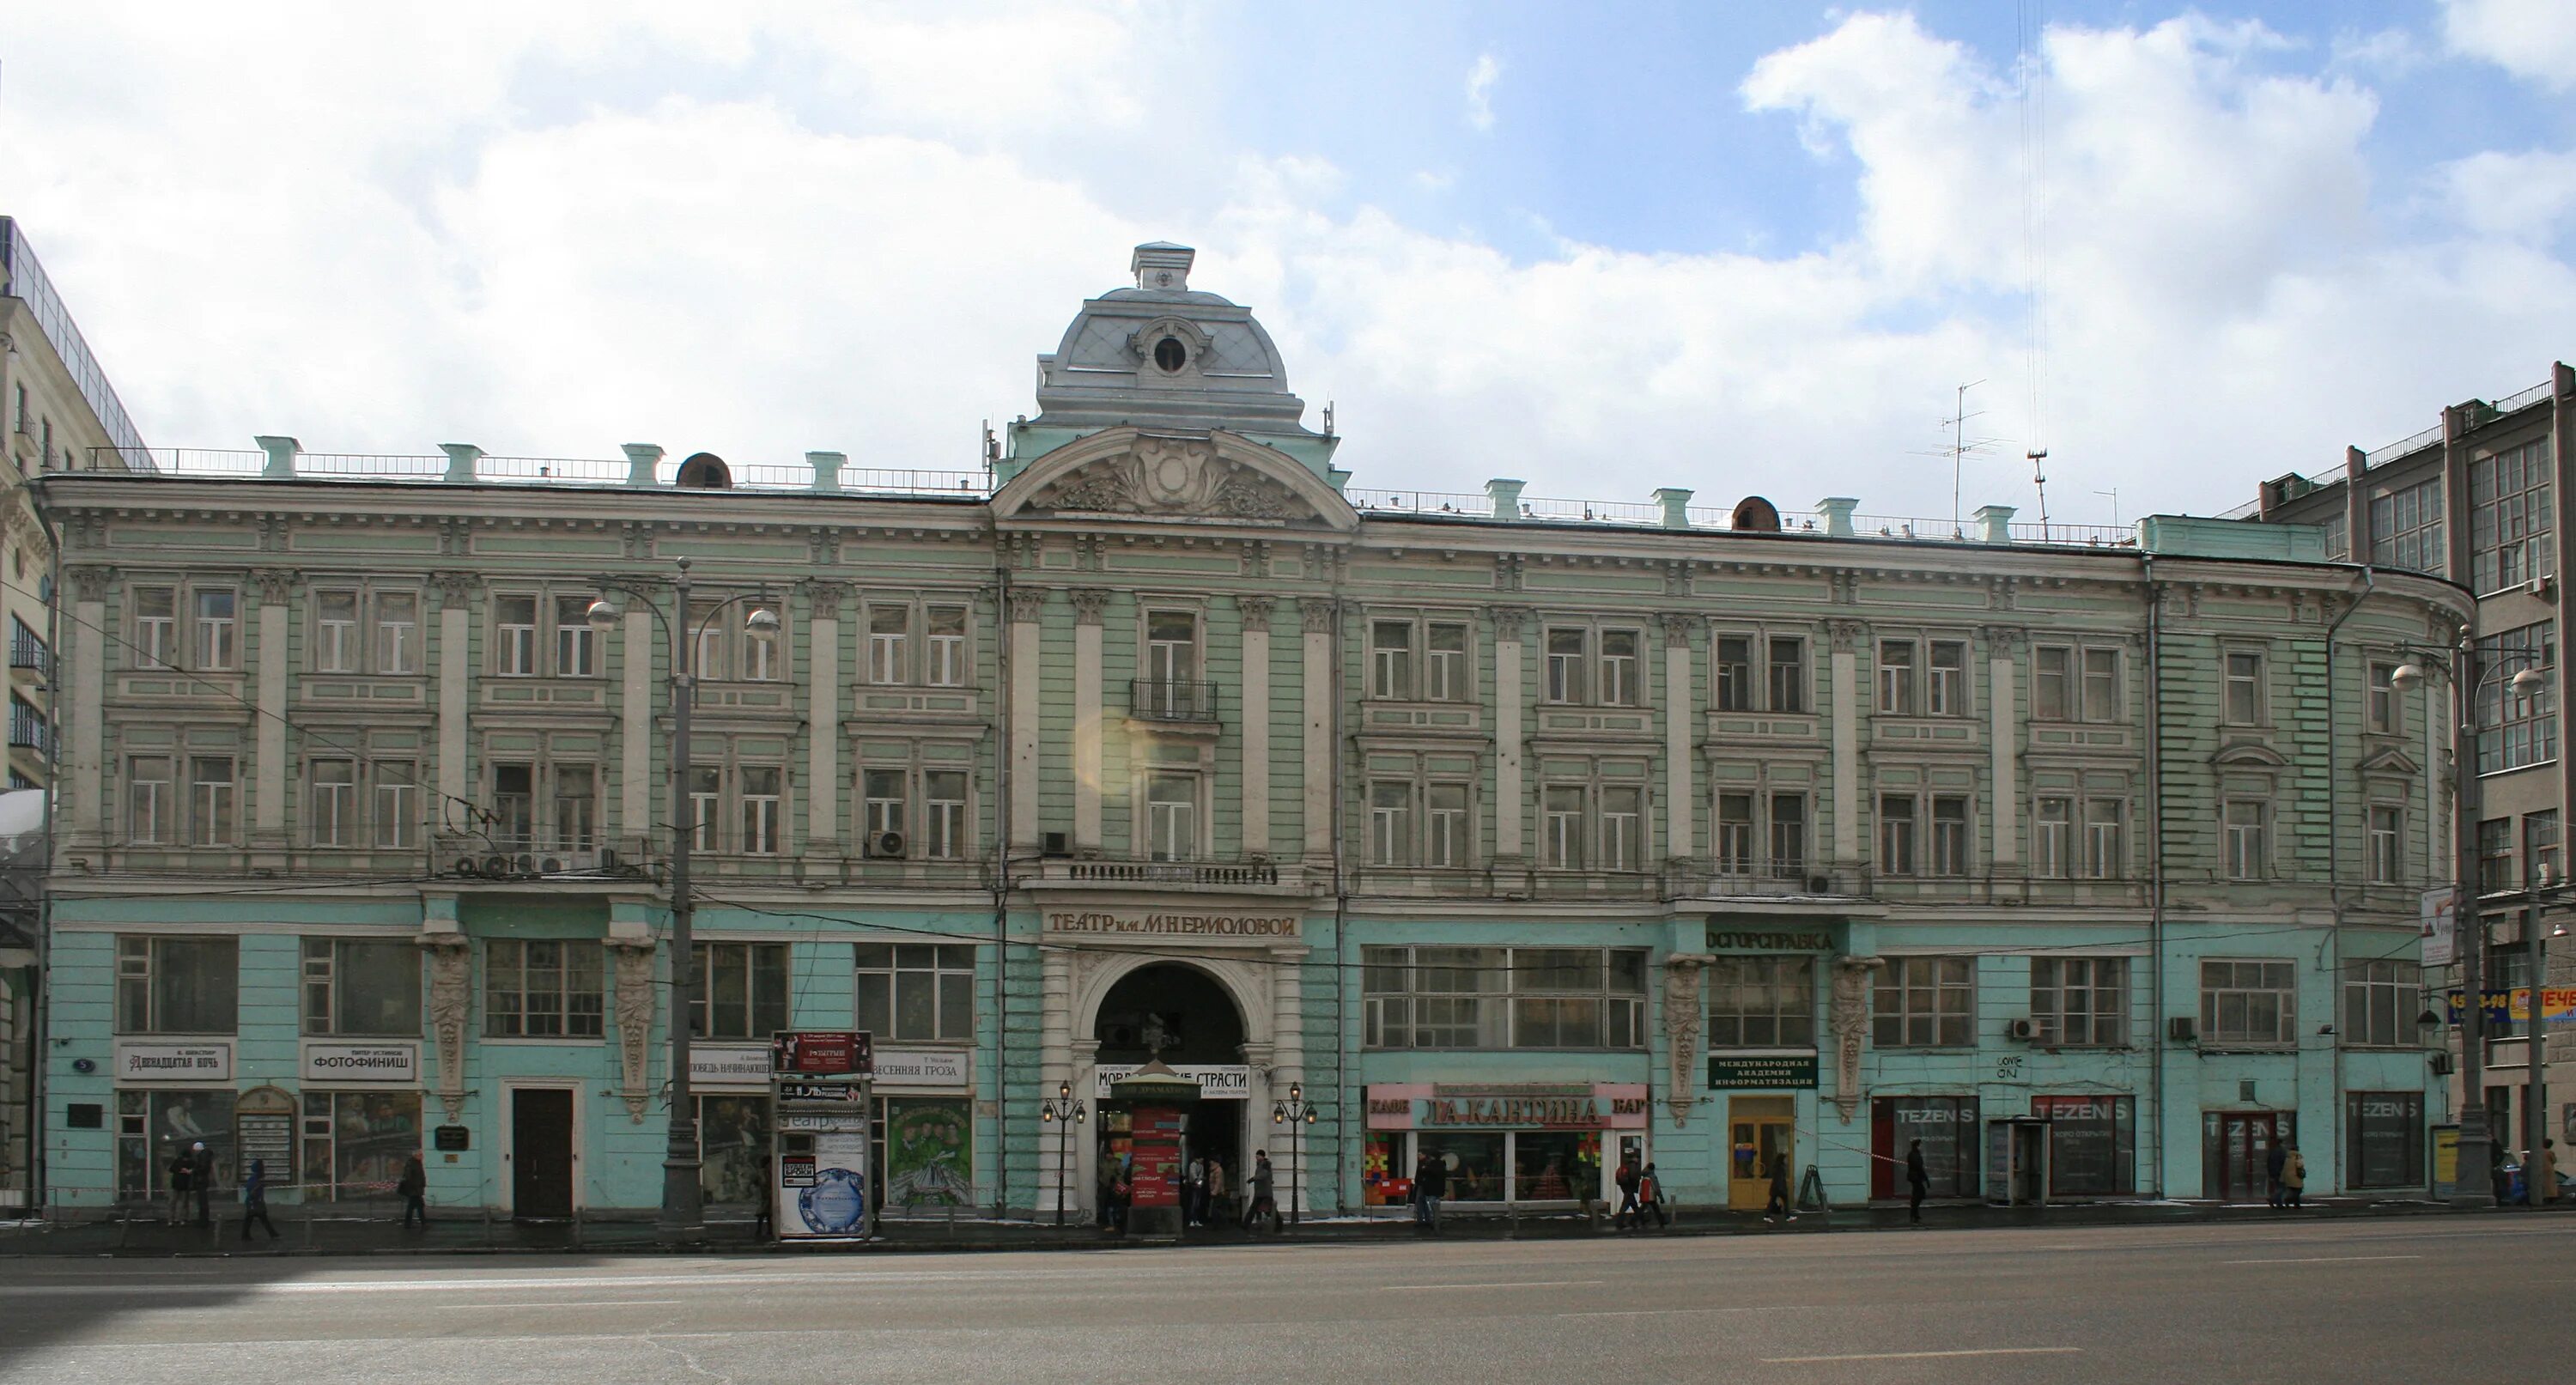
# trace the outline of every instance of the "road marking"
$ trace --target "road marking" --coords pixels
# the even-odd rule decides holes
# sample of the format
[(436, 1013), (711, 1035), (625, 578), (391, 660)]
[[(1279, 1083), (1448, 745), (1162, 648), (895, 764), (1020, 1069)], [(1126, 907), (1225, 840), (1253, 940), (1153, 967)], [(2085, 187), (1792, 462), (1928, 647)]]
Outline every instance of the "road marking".
[(1384, 1286), (1369, 1291), (1373, 1292), (1395, 1292), (1580, 1286), (1600, 1286), (1607, 1282), (1599, 1279), (1557, 1281), (1510, 1281), (1496, 1282), (1402, 1285)]
[(538, 1302), (456, 1304), (431, 1304), (422, 1306), (430, 1311), (445, 1311), (589, 1308), (620, 1306), (682, 1306), (683, 1300), (648, 1299), (644, 1300), (554, 1300)]
[(1763, 1359), (1765, 1364), (1821, 1363), (2019, 1355), (2081, 1354), (2082, 1349), (2071, 1347), (2012, 1347), (2006, 1348), (1972, 1349), (1882, 1353), (1821, 1355)]
[(2331, 1256), (2288, 1258), (2230, 1260), (2222, 1263), (2230, 1265), (2272, 1265), (2395, 1261), (2418, 1260), (2423, 1256), (2411, 1254), (2397, 1255), (2355, 1256)]

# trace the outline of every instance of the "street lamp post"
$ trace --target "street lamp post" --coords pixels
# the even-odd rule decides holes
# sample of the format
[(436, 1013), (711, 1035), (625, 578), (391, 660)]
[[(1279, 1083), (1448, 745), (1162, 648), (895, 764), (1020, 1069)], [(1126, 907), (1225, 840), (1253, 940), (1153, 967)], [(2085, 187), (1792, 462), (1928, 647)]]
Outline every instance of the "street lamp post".
[(1070, 1082), (1062, 1082), (1056, 1098), (1041, 1102), (1041, 1123), (1053, 1123), (1059, 1131), (1059, 1169), (1056, 1225), (1060, 1228), (1065, 1224), (1067, 1188), (1070, 1182), (1069, 1146), (1073, 1128), (1086, 1119), (1085, 1104), (1071, 1097)]
[(1288, 1099), (1274, 1102), (1273, 1114), (1274, 1126), (1286, 1126), (1290, 1140), (1289, 1158), (1291, 1182), (1289, 1220), (1292, 1225), (1300, 1222), (1302, 1201), (1300, 1142), (1300, 1126), (1315, 1124), (1316, 1109), (1302, 1098), (1302, 1083), (1292, 1082)]
[[(2456, 704), (2452, 709), (2455, 873), (2460, 893), (2457, 924), (2464, 1005), (2461, 1064), (2463, 1093), (2455, 1158), (2453, 1206), (2466, 1210), (2497, 1205), (2489, 1175), (2491, 1138), (2483, 1092), (2485, 1024), (2484, 927), (2479, 905), (2480, 885), (2476, 835), (2481, 809), (2481, 786), (2475, 759), (2477, 702), (2490, 678), (2503, 671), (2504, 665), (2480, 672), (2474, 635), (2464, 634), (2454, 647), (2451, 680)], [(2391, 672), (2389, 686), (2401, 692), (2417, 686), (2427, 674), (2424, 666), (2410, 661)], [(2508, 680), (2513, 691), (2527, 694), (2545, 680), (2528, 662)], [(2520, 651), (2504, 651), (2505, 657), (2534, 662), (2536, 656)]]
[[(703, 1235), (702, 1161), (690, 1084), (691, 1004), (695, 994), (690, 863), (695, 829), (693, 811), (674, 814), (671, 862), (671, 983), (669, 1013), (670, 1108), (657, 1236), (664, 1241), (694, 1241)], [(696, 627), (689, 625), (690, 559), (679, 558), (674, 586), (678, 626), (660, 612), (647, 591), (610, 579), (600, 579), (602, 590), (624, 592), (654, 614), (673, 649), (670, 689), (672, 708), (671, 781), (674, 804), (684, 808), (691, 804), (686, 785), (691, 758), (691, 713), (696, 678), (690, 662), (695, 640), (732, 606), (747, 601), (757, 602), (744, 619), (748, 630), (775, 633), (781, 622), (764, 595), (739, 595), (716, 605)], [(603, 636), (615, 627), (622, 612), (603, 597), (588, 606), (587, 622)]]

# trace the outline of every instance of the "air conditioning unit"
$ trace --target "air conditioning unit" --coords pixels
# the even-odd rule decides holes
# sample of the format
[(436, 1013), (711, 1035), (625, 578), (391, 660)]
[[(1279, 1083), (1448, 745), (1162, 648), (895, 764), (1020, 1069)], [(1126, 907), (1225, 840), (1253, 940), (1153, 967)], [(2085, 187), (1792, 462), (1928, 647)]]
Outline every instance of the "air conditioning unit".
[(504, 855), (493, 855), (486, 858), (483, 864), (483, 874), (485, 878), (496, 879), (508, 879), (515, 873), (511, 857)]
[(1069, 834), (1060, 830), (1041, 833), (1040, 855), (1045, 858), (1066, 858), (1072, 854)]
[(481, 876), (483, 872), (482, 863), (476, 858), (469, 855), (457, 858), (452, 867), (452, 874), (465, 878), (475, 878)]
[(604, 849), (594, 850), (561, 851), (542, 854), (538, 859), (538, 874), (547, 876), (596, 874), (614, 869), (615, 853)]
[(2557, 578), (2552, 574), (2544, 574), (2532, 578), (2527, 585), (2528, 592), (2537, 598), (2547, 599), (2553, 597)]
[(2014, 1041), (2029, 1042), (2036, 1040), (2040, 1035), (2040, 1026), (2035, 1020), (2023, 1018), (2009, 1020), (2006, 1025), (2006, 1037)]
[(881, 859), (900, 859), (905, 855), (906, 841), (904, 834), (888, 831), (871, 834), (867, 839), (866, 848), (869, 857)]
[(1824, 895), (1832, 892), (1832, 883), (1830, 877), (1825, 875), (1811, 875), (1806, 880), (1807, 892), (1811, 894)]
[(2448, 1076), (2454, 1071), (2453, 1055), (2446, 1051), (2434, 1053), (2430, 1057), (2430, 1071), (2434, 1076)]
[(2177, 1043), (2192, 1043), (2198, 1040), (2198, 1028), (2197, 1017), (2188, 1015), (2168, 1017), (2167, 1037), (2169, 1041)]

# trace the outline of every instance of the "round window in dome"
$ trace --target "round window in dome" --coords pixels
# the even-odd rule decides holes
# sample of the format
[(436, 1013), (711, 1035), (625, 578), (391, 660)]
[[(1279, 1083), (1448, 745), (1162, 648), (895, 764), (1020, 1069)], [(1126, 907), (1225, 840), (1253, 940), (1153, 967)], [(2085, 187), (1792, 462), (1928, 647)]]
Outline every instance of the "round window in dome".
[(1157, 366), (1167, 373), (1178, 373), (1186, 363), (1188, 356), (1187, 349), (1178, 338), (1168, 336), (1161, 339), (1154, 348), (1153, 357)]

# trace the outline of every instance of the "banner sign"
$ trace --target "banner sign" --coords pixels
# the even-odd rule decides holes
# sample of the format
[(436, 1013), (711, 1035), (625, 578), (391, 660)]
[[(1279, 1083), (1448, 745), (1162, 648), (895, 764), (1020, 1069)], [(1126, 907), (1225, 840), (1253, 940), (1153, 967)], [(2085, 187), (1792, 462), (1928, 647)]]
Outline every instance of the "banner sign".
[[(1251, 1073), (1248, 1065), (1181, 1065), (1173, 1068), (1174, 1073), (1199, 1083), (1199, 1097), (1203, 1100), (1249, 1100)], [(1095, 1100), (1111, 1100), (1111, 1085), (1135, 1072), (1140, 1065), (1132, 1064), (1100, 1065), (1095, 1071)]]
[(1045, 929), (1055, 932), (1221, 940), (1296, 940), (1301, 916), (1291, 913), (1241, 913), (1153, 910), (1055, 910), (1045, 913)]
[(864, 1075), (871, 1071), (871, 1036), (863, 1031), (777, 1031), (772, 1040), (772, 1073), (783, 1075), (812, 1076)]
[(419, 1079), (417, 1043), (369, 1044), (307, 1042), (303, 1046), (303, 1077), (308, 1082), (335, 1083), (415, 1083)]
[(227, 1082), (233, 1079), (233, 1044), (228, 1040), (188, 1042), (152, 1042), (118, 1041), (114, 1048), (116, 1081), (127, 1083), (158, 1081), (204, 1081)]
[(2454, 965), (2457, 959), (2457, 890), (2448, 887), (2423, 891), (2419, 896), (2419, 919), (2423, 943), (2422, 964), (2429, 967)]
[(1770, 930), (1747, 929), (1711, 921), (1706, 930), (1707, 951), (1718, 953), (1787, 953), (1832, 951), (1834, 946), (1831, 933), (1826, 929)]
[(1718, 1090), (1811, 1089), (1818, 1087), (1818, 1060), (1815, 1051), (1790, 1054), (1712, 1054), (1709, 1058), (1708, 1088)]
[(777, 1084), (776, 1094), (778, 1101), (801, 1103), (812, 1102), (846, 1104), (862, 1102), (866, 1094), (866, 1088), (858, 1083), (784, 1081)]
[(964, 1089), (972, 1084), (972, 1052), (956, 1049), (908, 1049), (880, 1048), (872, 1054), (874, 1080), (879, 1089)]
[(770, 1047), (762, 1044), (713, 1044), (691, 1043), (689, 1057), (690, 1081), (693, 1087), (762, 1087), (770, 1081), (772, 1058)]
[[(2531, 987), (2515, 987), (2509, 993), (2499, 988), (2482, 992), (2487, 1021), (2493, 1023), (2529, 1022), (2532, 1017)], [(2576, 1024), (2576, 987), (2551, 986), (2542, 990), (2543, 1019), (2549, 1024)], [(2460, 1024), (2465, 1006), (2465, 991), (2453, 990), (2446, 995), (2446, 1006), (2450, 1024)]]
[(1455, 1084), (1405, 1083), (1369, 1085), (1366, 1089), (1367, 1129), (1553, 1129), (1562, 1130), (1645, 1129), (1649, 1104), (1646, 1084), (1598, 1083), (1459, 1085)]

